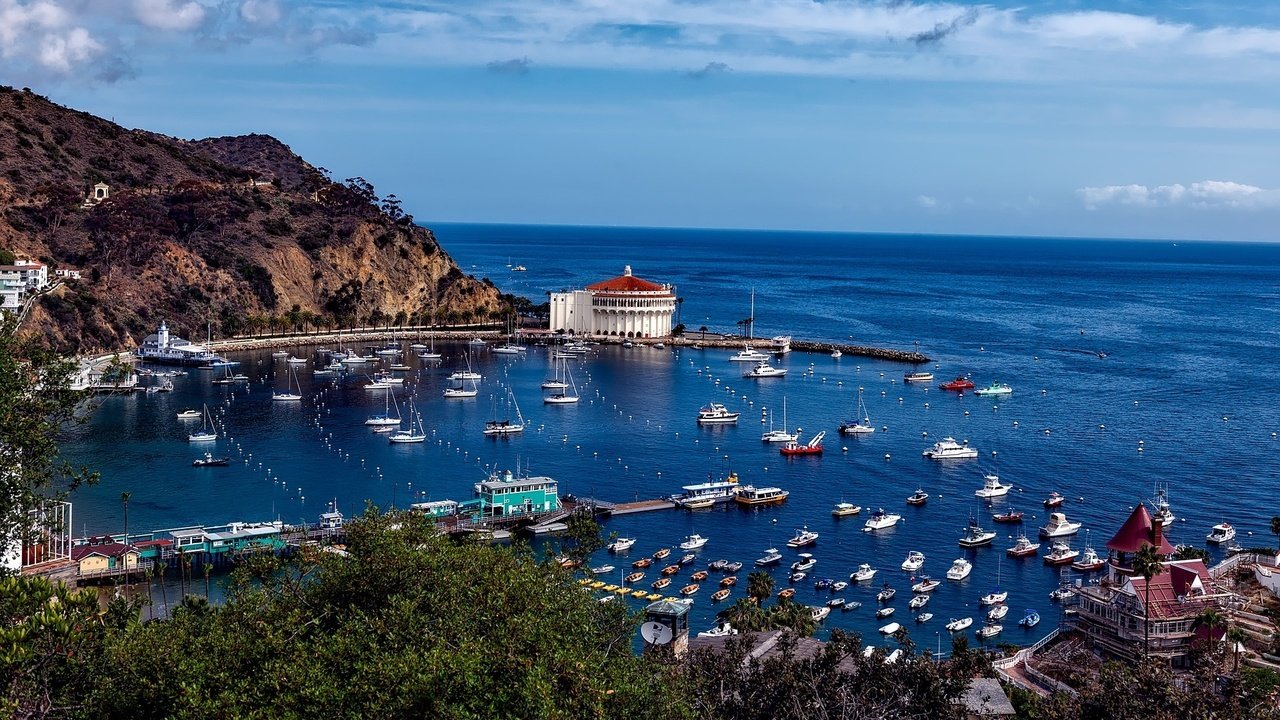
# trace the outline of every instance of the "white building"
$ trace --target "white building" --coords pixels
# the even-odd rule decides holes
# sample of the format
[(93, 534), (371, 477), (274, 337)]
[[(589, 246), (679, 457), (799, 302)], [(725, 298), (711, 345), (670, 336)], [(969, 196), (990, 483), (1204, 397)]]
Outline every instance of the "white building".
[(625, 337), (664, 337), (671, 334), (676, 306), (675, 288), (668, 284), (660, 284), (634, 277), (628, 264), (621, 276), (590, 285), (583, 289), (550, 294), (550, 329), (578, 335), (603, 335)]
[(45, 264), (24, 256), (19, 256), (12, 265), (0, 265), (0, 309), (15, 310), (20, 309), (30, 293), (44, 289), (49, 283), (48, 268)]

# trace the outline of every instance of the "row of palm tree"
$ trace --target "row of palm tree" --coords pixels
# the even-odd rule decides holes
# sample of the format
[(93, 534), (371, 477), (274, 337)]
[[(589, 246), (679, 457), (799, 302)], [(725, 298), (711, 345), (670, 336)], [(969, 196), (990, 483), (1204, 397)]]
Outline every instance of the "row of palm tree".
[(251, 335), (297, 333), (366, 327), (407, 327), (472, 325), (479, 323), (499, 323), (509, 318), (511, 314), (508, 308), (463, 310), (454, 309), (409, 313), (403, 310), (393, 316), (376, 310), (362, 317), (357, 315), (325, 315), (296, 307), (286, 312), (269, 314), (253, 313), (223, 321), (227, 327), (234, 328), (237, 334)]

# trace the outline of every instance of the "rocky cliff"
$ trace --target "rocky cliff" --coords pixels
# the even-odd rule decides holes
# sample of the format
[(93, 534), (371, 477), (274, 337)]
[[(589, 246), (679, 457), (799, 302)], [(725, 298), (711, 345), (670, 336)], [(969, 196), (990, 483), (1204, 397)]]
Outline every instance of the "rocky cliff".
[[(463, 274), (427, 230), (414, 224), (394, 196), (379, 199), (372, 186), (357, 177), (339, 184), (270, 136), (255, 135), (187, 141), (120, 126), (92, 115), (60, 106), (30, 92), (0, 87), (0, 250), (30, 255), (56, 268), (78, 269), (83, 277), (41, 298), (24, 327), (68, 351), (87, 352), (133, 346), (165, 318), (177, 334), (200, 339), (209, 323), (217, 335), (274, 329), (344, 326), (373, 322), (482, 322), (501, 317), (509, 301), (490, 283)], [(98, 182), (109, 186), (106, 200), (85, 202)]]

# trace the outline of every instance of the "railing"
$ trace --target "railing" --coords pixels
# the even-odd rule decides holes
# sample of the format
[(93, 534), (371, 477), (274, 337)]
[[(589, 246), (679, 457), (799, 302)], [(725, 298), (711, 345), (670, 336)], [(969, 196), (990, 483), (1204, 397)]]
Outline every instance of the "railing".
[(1209, 569), (1210, 577), (1216, 580), (1227, 574), (1227, 572), (1242, 564), (1255, 564), (1265, 559), (1270, 559), (1274, 556), (1265, 555), (1258, 553), (1240, 553), (1231, 556)]

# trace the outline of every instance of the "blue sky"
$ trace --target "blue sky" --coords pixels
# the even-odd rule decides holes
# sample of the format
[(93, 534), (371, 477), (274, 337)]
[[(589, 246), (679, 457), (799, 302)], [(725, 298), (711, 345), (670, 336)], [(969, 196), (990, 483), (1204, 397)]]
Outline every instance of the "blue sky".
[(265, 131), (340, 178), (362, 174), (424, 221), (520, 222), (1275, 241), (1280, 211), (1280, 7), (1258, 2), (964, 2), (755, 0), (296, 0), (0, 0), (0, 83), (21, 86), (127, 125), (187, 138)]

